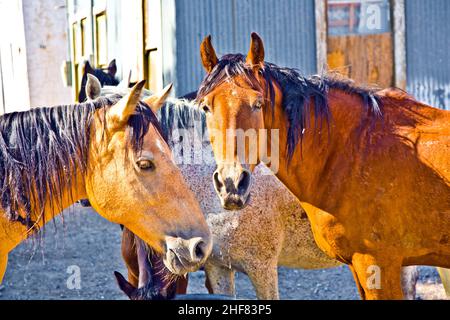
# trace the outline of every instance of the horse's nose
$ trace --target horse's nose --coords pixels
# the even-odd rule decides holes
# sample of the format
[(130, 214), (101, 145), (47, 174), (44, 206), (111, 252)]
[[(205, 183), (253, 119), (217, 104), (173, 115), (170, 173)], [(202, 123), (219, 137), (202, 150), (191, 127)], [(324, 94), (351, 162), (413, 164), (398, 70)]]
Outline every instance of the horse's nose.
[(166, 265), (172, 273), (179, 274), (184, 274), (189, 272), (193, 272), (199, 269), (201, 265), (205, 262), (212, 250), (212, 242), (209, 237), (196, 237), (188, 239), (184, 239), (179, 237), (172, 237), (168, 236), (166, 239), (166, 253), (164, 261)]
[(213, 182), (215, 190), (219, 193), (221, 192), (223, 187), (224, 187), (224, 182), (223, 182), (221, 174), (216, 170), (213, 174)]
[(244, 203), (241, 198), (240, 196), (231, 194), (226, 196), (223, 201), (223, 208), (227, 210), (239, 210), (243, 208), (244, 208)]
[(251, 174), (248, 170), (244, 169), (241, 173), (238, 180), (237, 189), (239, 194), (245, 194), (250, 186)]
[(227, 177), (223, 177), (221, 173), (217, 169), (213, 175), (213, 181), (215, 189), (218, 193), (235, 194), (243, 195), (247, 192), (250, 186), (251, 178), (251, 174), (249, 170), (243, 169), (239, 172), (237, 172), (232, 175)]
[(251, 173), (249, 170), (239, 167), (234, 166), (232, 167), (225, 167), (220, 170), (216, 170), (213, 175), (213, 181), (214, 187), (221, 201), (223, 208), (230, 210), (238, 210), (243, 208), (247, 204), (249, 197), (251, 182)]
[(199, 263), (204, 260), (204, 259), (207, 255), (207, 243), (201, 237), (197, 237), (189, 240), (188, 241), (190, 252), (191, 260), (194, 262), (199, 262)]

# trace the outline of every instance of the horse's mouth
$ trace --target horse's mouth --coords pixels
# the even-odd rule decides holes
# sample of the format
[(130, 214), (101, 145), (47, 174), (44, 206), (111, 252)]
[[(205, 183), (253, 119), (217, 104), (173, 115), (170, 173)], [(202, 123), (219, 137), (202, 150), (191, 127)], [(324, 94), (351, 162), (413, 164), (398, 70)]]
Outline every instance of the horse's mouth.
[(144, 272), (147, 272), (146, 283), (137, 288), (128, 282), (119, 272), (115, 271), (115, 276), (120, 289), (132, 300), (170, 300), (175, 298), (177, 285), (178, 276), (172, 273), (164, 264), (161, 257), (155, 253), (149, 253), (148, 262)]
[(164, 260), (164, 264), (168, 272), (172, 273), (172, 275), (176, 277), (180, 275), (180, 274), (184, 274), (198, 270), (199, 266), (199, 264), (193, 264), (176, 254), (175, 250), (170, 249), (166, 255)]
[(237, 196), (231, 201), (230, 198), (229, 198), (222, 200), (222, 206), (225, 210), (232, 211), (242, 210), (246, 208), (249, 204), (251, 199), (251, 194), (249, 194), (245, 197)]

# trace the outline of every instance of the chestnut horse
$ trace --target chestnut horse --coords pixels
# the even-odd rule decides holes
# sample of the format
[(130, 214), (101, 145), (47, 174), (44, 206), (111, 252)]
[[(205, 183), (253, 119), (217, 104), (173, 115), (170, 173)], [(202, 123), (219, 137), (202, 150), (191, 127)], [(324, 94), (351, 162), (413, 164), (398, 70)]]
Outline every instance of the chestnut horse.
[[(237, 270), (248, 275), (259, 299), (279, 299), (277, 265), (293, 268), (320, 269), (338, 266), (339, 262), (328, 257), (315, 244), (310, 225), (306, 215), (296, 199), (276, 177), (262, 164), (256, 169), (253, 175), (252, 201), (249, 206), (241, 210), (232, 212), (223, 210), (210, 181), (215, 168), (214, 159), (206, 130), (205, 116), (192, 101), (196, 95), (190, 94), (177, 99), (170, 99), (162, 109), (157, 113), (163, 133), (168, 136), (168, 142), (185, 180), (197, 197), (213, 236), (213, 250), (205, 265), (206, 285), (210, 293), (235, 296), (234, 275)], [(188, 279), (181, 277), (175, 282), (169, 271), (161, 265), (159, 257), (145, 246), (142, 241), (125, 228), (122, 238), (122, 254), (128, 270), (128, 281), (117, 271), (115, 275), (120, 288), (132, 300), (151, 299), (170, 299), (177, 295), (186, 293)], [(126, 94), (126, 90), (112, 87), (101, 88), (101, 83), (91, 76), (86, 87), (88, 96), (92, 99), (96, 99), (96, 94)], [(416, 271), (412, 268), (405, 268), (403, 273), (404, 289), (409, 299), (414, 299)], [(201, 149), (203, 156), (200, 163), (195, 162), (195, 154)], [(150, 94), (144, 91), (144, 96)]]
[[(450, 112), (436, 109), (419, 102), (397, 88), (381, 91), (357, 86), (348, 80), (331, 76), (304, 78), (295, 69), (283, 68), (264, 61), (264, 45), (257, 33), (252, 33), (250, 49), (246, 57), (240, 54), (228, 54), (218, 60), (209, 36), (201, 44), (201, 58), (207, 74), (198, 91), (197, 100), (207, 114), (207, 125), (211, 138), (217, 169), (213, 176), (215, 188), (225, 208), (242, 208), (248, 200), (251, 185), (249, 177), (256, 164), (268, 158), (259, 154), (254, 158), (251, 153), (256, 146), (262, 150), (265, 143), (272, 152), (271, 158), (278, 156), (279, 163), (273, 172), (300, 201), (308, 216), (317, 245), (331, 257), (350, 266), (362, 299), (399, 299), (403, 297), (400, 278), (401, 266), (424, 265), (450, 268)], [(238, 147), (236, 140), (238, 130), (245, 132), (256, 130), (257, 140)]]
[(187, 277), (177, 277), (170, 272), (163, 264), (161, 255), (155, 252), (150, 248), (140, 239), (129, 230), (124, 227), (122, 237), (122, 254), (128, 270), (128, 282), (119, 272), (115, 271), (114, 274), (120, 289), (132, 300), (165, 300), (175, 298), (176, 294), (185, 294), (187, 290)]
[[(136, 234), (164, 258), (164, 263), (171, 272), (181, 275), (198, 269), (208, 256), (212, 246), (211, 235), (198, 203), (172, 159), (171, 151), (162, 136), (158, 122), (149, 105), (139, 100), (145, 82), (140, 82), (124, 97), (112, 96), (73, 106), (61, 106), (50, 108), (39, 108), (24, 112), (7, 114), (0, 117), (0, 177), (2, 182), (0, 204), (0, 283), (3, 278), (7, 264), (8, 253), (64, 209), (79, 199), (87, 198), (98, 213), (110, 221), (123, 225)], [(156, 95), (146, 101), (153, 104), (161, 104), (166, 95)]]

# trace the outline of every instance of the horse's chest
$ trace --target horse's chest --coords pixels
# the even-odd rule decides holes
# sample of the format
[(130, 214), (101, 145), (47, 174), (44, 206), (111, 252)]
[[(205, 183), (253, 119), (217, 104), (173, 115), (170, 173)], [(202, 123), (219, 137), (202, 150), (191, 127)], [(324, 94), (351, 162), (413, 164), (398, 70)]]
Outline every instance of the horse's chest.
[(346, 234), (344, 225), (332, 215), (307, 203), (302, 203), (302, 206), (305, 210), (311, 223), (311, 227), (314, 235), (314, 238), (319, 248), (332, 258), (337, 259), (343, 262), (351, 260), (351, 244)]

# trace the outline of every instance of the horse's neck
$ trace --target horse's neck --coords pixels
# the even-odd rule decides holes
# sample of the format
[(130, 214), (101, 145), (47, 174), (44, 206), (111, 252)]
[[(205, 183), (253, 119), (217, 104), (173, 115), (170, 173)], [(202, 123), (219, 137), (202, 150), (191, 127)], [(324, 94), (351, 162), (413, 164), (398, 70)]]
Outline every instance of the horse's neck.
[[(351, 161), (351, 151), (348, 144), (350, 135), (354, 133), (364, 120), (362, 116), (363, 107), (361, 105), (361, 100), (356, 96), (348, 96), (341, 92), (331, 92), (333, 96), (329, 103), (331, 117), (329, 125), (324, 122), (321, 127), (314, 127), (315, 119), (314, 106), (310, 106), (310, 126), (305, 129), (301, 140), (298, 144), (290, 160), (287, 153), (287, 120), (280, 104), (276, 104), (273, 121), (271, 113), (266, 115), (266, 129), (279, 129), (279, 155), (280, 160), (279, 169), (276, 175), (300, 201), (321, 203), (322, 196), (322, 190), (326, 189), (328, 183), (335, 180), (333, 169), (337, 161)], [(338, 173), (345, 174), (345, 170)]]
[[(0, 209), (0, 254), (3, 252), (8, 252), (25, 240), (37, 230), (43, 227), (47, 223), (57, 216), (60, 215), (63, 210), (71, 206), (74, 202), (87, 197), (82, 177), (78, 177), (76, 182), (70, 190), (62, 190), (61, 195), (58, 199), (52, 198), (46, 199), (43, 215), (40, 214), (40, 210), (34, 210), (31, 214), (31, 218), (33, 226), (31, 230), (26, 226), (17, 221), (12, 221), (7, 217), (6, 212), (2, 209)], [(23, 218), (26, 213), (20, 213)], [(32, 207), (36, 207), (34, 204)]]

